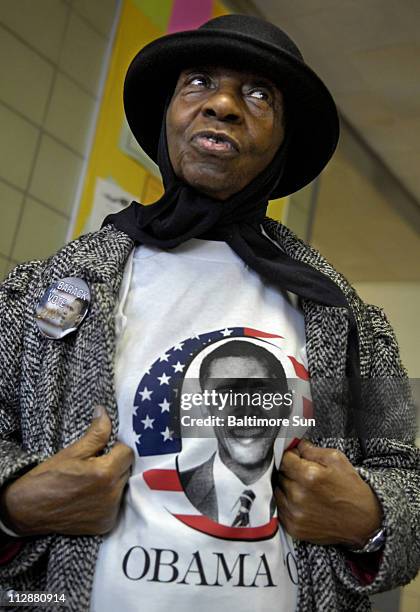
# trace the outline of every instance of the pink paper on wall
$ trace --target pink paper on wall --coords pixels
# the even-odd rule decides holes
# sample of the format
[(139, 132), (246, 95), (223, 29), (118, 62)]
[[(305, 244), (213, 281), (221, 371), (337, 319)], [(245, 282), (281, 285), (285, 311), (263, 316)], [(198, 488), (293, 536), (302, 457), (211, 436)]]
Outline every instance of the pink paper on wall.
[(168, 33), (197, 28), (212, 17), (212, 10), (213, 0), (174, 0), (173, 3), (172, 13), (169, 22)]

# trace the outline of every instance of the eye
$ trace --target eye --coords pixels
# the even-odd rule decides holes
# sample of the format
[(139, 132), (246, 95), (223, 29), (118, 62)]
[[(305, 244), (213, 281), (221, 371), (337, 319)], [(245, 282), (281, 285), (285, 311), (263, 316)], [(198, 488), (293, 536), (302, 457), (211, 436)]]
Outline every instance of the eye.
[(199, 87), (205, 87), (209, 85), (209, 78), (205, 75), (201, 74), (197, 74), (195, 75), (191, 75), (187, 80), (187, 85), (191, 85)]
[(271, 99), (270, 93), (265, 89), (263, 88), (253, 88), (255, 89), (251, 89), (248, 93), (248, 95), (259, 100), (269, 102)]

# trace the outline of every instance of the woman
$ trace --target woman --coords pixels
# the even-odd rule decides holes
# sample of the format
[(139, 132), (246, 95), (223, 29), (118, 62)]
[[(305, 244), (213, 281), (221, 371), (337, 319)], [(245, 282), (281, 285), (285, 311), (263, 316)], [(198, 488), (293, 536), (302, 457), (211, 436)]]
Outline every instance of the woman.
[[(2, 286), (2, 382), (1, 501), (3, 528), (10, 538), (5, 547), (2, 583), (17, 589), (30, 588), (65, 594), (70, 609), (137, 609), (140, 600), (147, 610), (231, 608), (297, 610), (369, 610), (368, 594), (408, 582), (418, 569), (415, 499), (418, 494), (418, 456), (409, 427), (411, 412), (401, 394), (384, 405), (384, 421), (408, 422), (402, 439), (389, 441), (383, 433), (372, 436), (360, 415), (365, 405), (359, 378), (405, 377), (392, 331), (380, 308), (365, 306), (345, 280), (318, 254), (281, 225), (264, 217), (268, 198), (289, 194), (313, 180), (329, 160), (338, 140), (338, 118), (332, 97), (285, 32), (259, 19), (237, 15), (214, 19), (195, 31), (170, 35), (151, 43), (136, 56), (127, 73), (124, 97), (127, 119), (142, 148), (160, 164), (166, 194), (150, 208), (134, 203), (120, 214), (106, 218), (103, 229), (72, 242), (46, 262), (30, 262), (16, 268)], [(277, 439), (270, 474), (258, 485), (245, 475), (250, 433), (234, 440), (243, 463), (240, 478), (234, 475), (222, 455), (204, 470), (196, 470), (195, 497), (201, 494), (202, 505), (186, 496), (178, 473), (202, 462), (206, 440), (176, 431), (175, 389), (194, 359), (200, 363), (209, 347), (226, 344), (233, 337), (268, 347), (290, 377), (310, 378), (315, 409), (325, 410), (325, 399), (314, 382), (350, 376), (351, 400), (343, 405), (334, 431), (287, 449), (285, 439)], [(53, 340), (44, 337), (33, 315), (39, 295), (62, 277), (82, 279), (90, 289), (90, 311), (74, 335)], [(203, 509), (216, 488), (222, 519), (209, 518)], [(280, 522), (264, 519), (273, 497), (273, 483)], [(264, 375), (264, 370), (251, 360), (246, 361), (247, 379)], [(222, 373), (235, 369), (235, 356), (229, 356)], [(302, 311), (290, 301), (290, 293), (301, 297)], [(95, 420), (87, 430), (95, 406)]]

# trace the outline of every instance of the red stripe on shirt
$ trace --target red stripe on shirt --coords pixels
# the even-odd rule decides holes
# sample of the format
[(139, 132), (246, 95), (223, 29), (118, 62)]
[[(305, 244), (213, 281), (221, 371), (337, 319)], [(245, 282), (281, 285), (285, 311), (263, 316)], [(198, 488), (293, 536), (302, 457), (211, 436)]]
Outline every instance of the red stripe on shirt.
[(176, 470), (162, 469), (152, 469), (143, 473), (143, 478), (151, 490), (172, 491), (182, 492), (183, 488)]
[(300, 363), (297, 361), (295, 357), (289, 355), (289, 358), (292, 363), (294, 367), (295, 372), (298, 377), (304, 380), (309, 380), (309, 374), (305, 367)]
[(256, 527), (232, 527), (218, 523), (203, 515), (190, 515), (175, 514), (172, 515), (183, 523), (196, 530), (219, 538), (235, 540), (258, 540), (267, 539), (273, 536), (277, 532), (278, 526), (278, 518), (272, 518), (269, 523)]
[(244, 334), (245, 336), (258, 337), (265, 338), (263, 337), (270, 338), (283, 338), (283, 336), (268, 333), (258, 330), (251, 328), (244, 328)]

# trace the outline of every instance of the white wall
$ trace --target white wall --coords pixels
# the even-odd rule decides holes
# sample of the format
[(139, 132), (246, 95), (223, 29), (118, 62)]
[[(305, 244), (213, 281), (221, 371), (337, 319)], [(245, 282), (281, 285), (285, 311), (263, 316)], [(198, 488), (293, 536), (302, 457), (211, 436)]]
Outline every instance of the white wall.
[(97, 102), (101, 73), (110, 39), (111, 29), (117, 6), (116, 0), (0, 0), (0, 219), (0, 281), (7, 271), (21, 261), (49, 256), (64, 243), (77, 190), (87, 153), (87, 141)]

